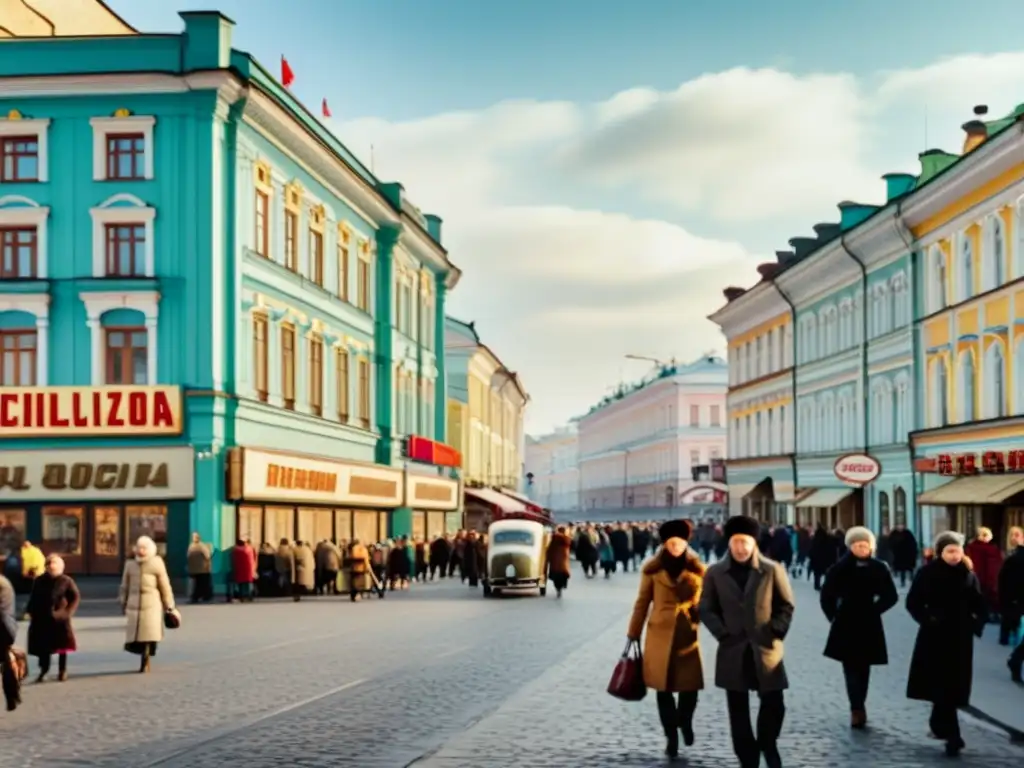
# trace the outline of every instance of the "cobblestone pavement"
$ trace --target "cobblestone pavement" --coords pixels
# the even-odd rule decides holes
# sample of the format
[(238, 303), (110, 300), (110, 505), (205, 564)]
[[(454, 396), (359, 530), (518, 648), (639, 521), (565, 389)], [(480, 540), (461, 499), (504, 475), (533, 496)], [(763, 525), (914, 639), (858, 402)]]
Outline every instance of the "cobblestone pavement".
[[(464, 586), (436, 584), (356, 605), (337, 599), (249, 605), (186, 607), (182, 629), (168, 635), (149, 676), (132, 675), (135, 659), (118, 650), (124, 638), (121, 619), (82, 619), (77, 626), (82, 651), (72, 658), (70, 682), (26, 686), (24, 707), (0, 717), (0, 768), (83, 766), (205, 768), (222, 765), (389, 768), (575, 768), (586, 765), (629, 768), (662, 764), (662, 740), (652, 697), (638, 704), (619, 703), (603, 691), (622, 644), (626, 618), (634, 596), (635, 576), (618, 576), (611, 581), (574, 578), (564, 600), (529, 598), (485, 600)], [(872, 730), (851, 735), (839, 667), (821, 657), (825, 627), (812, 590), (800, 585), (796, 623), (786, 645), (792, 686), (782, 747), (787, 766), (813, 767), (864, 764), (909, 768), (947, 763), (938, 743), (927, 739), (926, 706), (906, 701), (903, 692), (912, 638), (891, 637), (892, 666), (875, 675), (869, 706)], [(722, 694), (711, 689), (703, 695), (696, 722), (698, 743), (686, 751), (690, 767), (732, 765)], [(965, 720), (965, 764), (980, 768), (1021, 764), (1024, 752), (1001, 735)], [(712, 663), (713, 641), (706, 639), (706, 661)]]

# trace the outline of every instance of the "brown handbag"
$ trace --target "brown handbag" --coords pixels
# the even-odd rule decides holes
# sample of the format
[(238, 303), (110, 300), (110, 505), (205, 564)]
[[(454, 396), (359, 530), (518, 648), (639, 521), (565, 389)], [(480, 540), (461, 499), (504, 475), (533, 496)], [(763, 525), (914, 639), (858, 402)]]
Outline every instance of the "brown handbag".
[(635, 702), (645, 699), (647, 688), (643, 676), (643, 662), (639, 642), (635, 640), (628, 640), (625, 648), (618, 662), (615, 667), (607, 689), (608, 693), (615, 697), (625, 701)]

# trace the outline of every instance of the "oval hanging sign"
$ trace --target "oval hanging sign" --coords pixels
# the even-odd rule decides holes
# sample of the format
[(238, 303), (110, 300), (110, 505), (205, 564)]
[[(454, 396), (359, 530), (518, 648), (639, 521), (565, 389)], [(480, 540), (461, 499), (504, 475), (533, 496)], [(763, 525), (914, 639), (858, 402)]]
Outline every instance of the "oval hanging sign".
[(874, 481), (881, 473), (881, 466), (878, 460), (866, 454), (848, 454), (841, 457), (835, 462), (834, 473), (837, 478), (848, 485), (859, 487)]

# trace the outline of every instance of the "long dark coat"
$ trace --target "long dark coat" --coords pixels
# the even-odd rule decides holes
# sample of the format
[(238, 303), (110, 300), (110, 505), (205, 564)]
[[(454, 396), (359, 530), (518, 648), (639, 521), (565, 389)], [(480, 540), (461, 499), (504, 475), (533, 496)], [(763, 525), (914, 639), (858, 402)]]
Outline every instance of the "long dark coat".
[(881, 561), (874, 558), (860, 559), (848, 554), (828, 570), (820, 596), (820, 605), (831, 626), (824, 652), (825, 657), (853, 665), (884, 665), (888, 663), (887, 648), (882, 615), (898, 603), (898, 595), (888, 567)]
[(916, 568), (919, 550), (917, 541), (913, 533), (906, 529), (898, 529), (892, 531), (890, 535), (890, 546), (892, 550), (893, 567), (896, 572), (911, 572)]
[(672, 578), (663, 567), (659, 552), (642, 567), (638, 598), (635, 603), (627, 634), (631, 638), (640, 638), (646, 622), (643, 662), (644, 681), (648, 687), (658, 691), (695, 691), (703, 689), (704, 683), (698, 628), (698, 606), (703, 588), (705, 567), (694, 553), (686, 551), (684, 568), (677, 578)]
[(730, 691), (748, 691), (754, 688), (760, 692), (781, 691), (789, 686), (783, 662), (783, 641), (790, 628), (795, 607), (793, 592), (785, 569), (779, 564), (755, 552), (751, 560), (751, 572), (742, 591), (730, 572), (733, 563), (730, 553), (709, 567), (705, 573), (699, 608), (700, 620), (718, 641), (715, 681), (717, 687)]
[(824, 529), (819, 527), (812, 536), (809, 551), (809, 561), (812, 571), (816, 573), (825, 574), (831, 566), (837, 562), (839, 554), (836, 539)]
[(62, 651), (73, 651), (77, 649), (76, 640), (71, 620), (80, 602), (80, 593), (73, 579), (63, 574), (55, 577), (45, 573), (35, 579), (26, 610), (31, 619), (28, 632), (28, 653), (33, 656), (44, 657)]
[(919, 626), (911, 662), (907, 688), (907, 698), (960, 707), (969, 705), (973, 678), (973, 654), (974, 636), (981, 636), (987, 617), (987, 610), (977, 577), (964, 563), (952, 567), (938, 557), (917, 572), (906, 600), (907, 610)]
[(571, 539), (568, 535), (561, 533), (555, 533), (548, 544), (547, 555), (547, 566), (549, 575), (563, 575), (568, 577), (571, 573)]

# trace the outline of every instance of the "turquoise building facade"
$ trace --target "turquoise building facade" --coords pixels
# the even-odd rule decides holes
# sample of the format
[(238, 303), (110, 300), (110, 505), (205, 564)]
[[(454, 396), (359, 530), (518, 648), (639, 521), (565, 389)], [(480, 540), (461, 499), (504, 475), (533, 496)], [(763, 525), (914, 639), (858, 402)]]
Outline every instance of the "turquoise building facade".
[[(435, 353), (443, 337), (445, 299), (460, 277), (441, 242), (441, 219), (416, 210), (398, 184), (382, 183), (248, 54), (231, 48), (233, 23), (218, 13), (181, 13), (185, 29), (177, 35), (9, 40), (0, 49), (0, 76), (19, 83), (0, 94), (0, 135), (4, 156), (0, 203), (4, 266), (0, 279), (0, 338), (6, 352), (0, 398), (6, 395), (0, 455), (10, 481), (0, 491), (0, 550), (24, 536), (66, 556), (73, 573), (116, 573), (137, 534), (149, 532), (166, 552), (171, 570), (181, 575), (190, 532), (215, 545), (217, 572), (225, 570), (222, 552), (243, 536), (257, 545), (288, 539), (373, 539), (412, 534), (414, 511), (453, 514), (460, 504), (459, 485), (436, 468), (408, 464), (401, 448), (409, 435), (444, 441), (445, 357)], [(113, 395), (125, 398), (120, 411), (94, 417), (86, 430), (60, 426), (67, 409)], [(116, 481), (123, 466), (127, 477), (162, 466), (166, 473), (153, 482)], [(71, 481), (61, 486), (45, 479), (64, 458)], [(18, 399), (58, 405), (36, 412)]]

